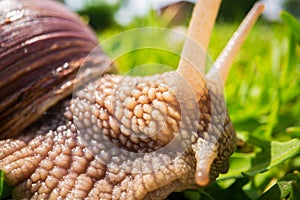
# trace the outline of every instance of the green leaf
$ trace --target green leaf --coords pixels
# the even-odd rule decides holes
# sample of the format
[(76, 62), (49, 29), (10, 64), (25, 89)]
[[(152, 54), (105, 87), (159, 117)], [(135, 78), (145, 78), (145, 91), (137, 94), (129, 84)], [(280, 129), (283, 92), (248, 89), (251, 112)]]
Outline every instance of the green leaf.
[(297, 180), (297, 174), (288, 174), (280, 180), (272, 187), (266, 192), (261, 195), (257, 200), (280, 200), (285, 198), (292, 193), (294, 185), (296, 184)]
[(270, 142), (261, 140), (253, 137), (251, 137), (249, 142), (257, 144), (262, 148), (262, 150), (252, 161), (252, 167), (244, 174), (251, 176), (266, 171), (275, 166), (291, 158), (300, 153), (300, 140), (298, 139), (293, 139), (287, 142), (280, 142), (274, 141)]
[(295, 126), (297, 127), (290, 127), (286, 129), (287, 134), (288, 133), (293, 137), (295, 137), (300, 138), (300, 126)]
[(200, 195), (199, 191), (195, 190), (188, 190), (184, 192), (184, 195), (185, 199), (190, 200), (199, 200), (201, 199), (201, 195)]
[(219, 179), (222, 180), (226, 179), (231, 178), (241, 177), (242, 174), (246, 176), (253, 176), (256, 174), (264, 172), (275, 166), (276, 166), (300, 153), (300, 139), (293, 139), (289, 141), (285, 142), (281, 142), (275, 141), (270, 142), (265, 140), (259, 139), (253, 136), (249, 136), (248, 143), (254, 146), (258, 147), (255, 152), (245, 153), (240, 153), (236, 152), (230, 159), (230, 166), (228, 174), (222, 174)]
[(282, 19), (285, 23), (286, 24), (289, 26), (292, 32), (295, 36), (297, 39), (299, 43), (300, 41), (300, 24), (295, 17), (288, 13), (288, 12), (283, 11), (280, 15)]
[(4, 177), (4, 173), (1, 169), (0, 171), (0, 199), (3, 199), (8, 196), (11, 195), (12, 189), (12, 187), (8, 186), (5, 181)]
[(4, 175), (3, 171), (0, 170), (0, 197), (2, 197), (3, 191), (4, 176)]

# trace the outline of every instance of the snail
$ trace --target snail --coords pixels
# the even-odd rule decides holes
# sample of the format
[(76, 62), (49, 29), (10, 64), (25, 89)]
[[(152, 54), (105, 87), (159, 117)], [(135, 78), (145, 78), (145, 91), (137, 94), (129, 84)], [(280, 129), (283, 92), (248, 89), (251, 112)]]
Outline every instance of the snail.
[(4, 171), (6, 182), (14, 187), (13, 197), (17, 199), (141, 199), (164, 199), (172, 192), (205, 186), (216, 179), (220, 173), (227, 173), (229, 165), (228, 161), (236, 146), (236, 136), (224, 102), (223, 87), (232, 62), (247, 34), (264, 8), (263, 4), (257, 3), (246, 17), (208, 73), (204, 77), (206, 56), (194, 54), (199, 46), (206, 50), (221, 0), (198, 0), (194, 9), (181, 59), (177, 70), (151, 76), (139, 77), (112, 75), (116, 68), (110, 64), (110, 60), (97, 46), (98, 42), (94, 33), (77, 16), (57, 2), (52, 1), (18, 0), (1, 2), (0, 36), (0, 87), (1, 91), (0, 114), (0, 169)]

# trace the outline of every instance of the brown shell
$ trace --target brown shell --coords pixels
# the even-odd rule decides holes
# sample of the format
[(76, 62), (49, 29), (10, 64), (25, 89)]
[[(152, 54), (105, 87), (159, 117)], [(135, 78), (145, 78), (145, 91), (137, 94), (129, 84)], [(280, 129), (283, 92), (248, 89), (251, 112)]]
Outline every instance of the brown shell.
[[(97, 48), (98, 43), (96, 35), (92, 32), (90, 28), (84, 24), (81, 19), (59, 3), (47, 0), (5, 0), (0, 2), (0, 113), (0, 139), (10, 137), (17, 134), (30, 124), (41, 116), (47, 109), (72, 92), (73, 85), (78, 81), (77, 71), (83, 65), (87, 66), (89, 62), (91, 69), (79, 79), (84, 79), (92, 74), (97, 77), (103, 70), (103, 63), (108, 60), (104, 55), (101, 50)], [(91, 51), (96, 52), (97, 60), (95, 58), (91, 59)], [(98, 66), (102, 63), (102, 67)]]

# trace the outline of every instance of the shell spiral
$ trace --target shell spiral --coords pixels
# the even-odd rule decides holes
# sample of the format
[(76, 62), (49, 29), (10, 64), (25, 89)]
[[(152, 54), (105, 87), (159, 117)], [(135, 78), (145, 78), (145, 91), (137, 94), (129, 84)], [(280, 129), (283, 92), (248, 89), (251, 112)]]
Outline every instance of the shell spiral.
[[(46, 110), (71, 93), (73, 85), (80, 80), (80, 77), (76, 77), (79, 67), (90, 62), (90, 68), (94, 73), (88, 73), (82, 75), (81, 80), (86, 76), (96, 76), (102, 69), (94, 67), (96, 62), (99, 64), (106, 60), (104, 55), (100, 49), (94, 50), (98, 44), (97, 37), (90, 28), (83, 23), (78, 16), (56, 2), (52, 1), (24, 0), (5, 0), (0, 2), (0, 92), (0, 138), (7, 138), (16, 135), (25, 128), (42, 115)], [(98, 60), (91, 58), (90, 51), (97, 52)]]

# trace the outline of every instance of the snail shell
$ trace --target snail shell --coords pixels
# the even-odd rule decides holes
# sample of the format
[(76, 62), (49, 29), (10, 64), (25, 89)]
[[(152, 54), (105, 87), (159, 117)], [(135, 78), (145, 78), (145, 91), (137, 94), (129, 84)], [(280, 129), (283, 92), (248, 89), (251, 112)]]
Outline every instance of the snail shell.
[[(6, 0), (0, 2), (0, 98), (0, 138), (4, 138), (11, 137), (17, 134), (37, 119), (50, 107), (70, 94), (74, 85), (79, 81), (89, 76), (89, 80), (103, 72), (101, 66), (107, 59), (100, 49), (95, 49), (98, 44), (97, 38), (90, 28), (84, 24), (82, 20), (76, 15), (58, 3), (53, 1), (22, 0)], [(78, 69), (84, 65), (89, 67), (89, 71), (81, 73), (81, 77), (76, 77)], [(89, 54), (93, 51), (94, 55)], [(97, 53), (97, 57), (93, 56)]]

